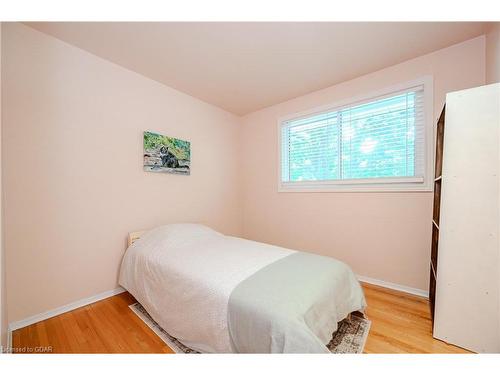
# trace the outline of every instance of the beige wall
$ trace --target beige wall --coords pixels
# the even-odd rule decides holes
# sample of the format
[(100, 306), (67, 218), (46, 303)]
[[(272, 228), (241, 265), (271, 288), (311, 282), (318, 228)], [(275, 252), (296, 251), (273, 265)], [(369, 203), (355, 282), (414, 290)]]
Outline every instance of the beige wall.
[[(0, 75), (0, 347), (5, 347), (7, 343), (7, 322), (6, 299), (5, 276), (5, 261), (3, 241), (3, 191), (2, 174), (3, 168), (1, 168), (2, 164), (2, 153), (1, 140), (2, 128), (1, 124), (2, 114), (2, 108), (1, 91), (2, 85), (1, 74)], [(2, 52), (2, 22), (0, 22), (0, 72), (1, 72)]]
[[(20, 24), (4, 24), (2, 79), (3, 89), (3, 140), (5, 204), (5, 241), (7, 262), (8, 320), (14, 322), (116, 287), (118, 270), (125, 248), (127, 232), (171, 222), (203, 222), (227, 234), (242, 235), (239, 165), (240, 118)], [(192, 153), (192, 176), (148, 173), (142, 171), (142, 134), (143, 130), (152, 130), (191, 141)]]
[(336, 257), (348, 263), (357, 274), (420, 289), (427, 290), (429, 269), (432, 199), (432, 193), (278, 193), (277, 118), (331, 103), (428, 75), (434, 75), (434, 118), (439, 115), (447, 92), (485, 84), (485, 38), (482, 36), (471, 40), (385, 69), (365, 76), (270, 107), (244, 117), (243, 142), (243, 152), (244, 222), (243, 226), (244, 236), (251, 239)]
[(492, 23), (488, 29), (486, 35), (486, 83), (491, 83), (500, 82), (500, 22)]

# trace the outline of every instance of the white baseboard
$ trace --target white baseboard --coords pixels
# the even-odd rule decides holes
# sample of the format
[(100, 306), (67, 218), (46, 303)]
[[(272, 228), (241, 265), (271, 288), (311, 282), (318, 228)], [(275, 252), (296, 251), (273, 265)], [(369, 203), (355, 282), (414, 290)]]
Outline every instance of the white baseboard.
[(8, 347), (10, 347), (12, 338), (11, 337), (13, 331), (30, 325), (53, 317), (73, 310), (98, 301), (121, 293), (125, 291), (125, 289), (121, 287), (112, 290), (106, 291), (96, 295), (76, 301), (72, 303), (65, 305), (43, 313), (38, 314), (22, 320), (10, 323), (8, 327), (8, 343)]
[(410, 287), (394, 283), (376, 279), (360, 275), (357, 275), (358, 280), (362, 282), (379, 286), (386, 288), (395, 290), (422, 297), (427, 298), (429, 297), (428, 291), (420, 289)]
[(12, 331), (9, 329), (7, 329), (7, 344), (6, 351), (3, 352), (5, 353), (10, 353), (12, 349)]

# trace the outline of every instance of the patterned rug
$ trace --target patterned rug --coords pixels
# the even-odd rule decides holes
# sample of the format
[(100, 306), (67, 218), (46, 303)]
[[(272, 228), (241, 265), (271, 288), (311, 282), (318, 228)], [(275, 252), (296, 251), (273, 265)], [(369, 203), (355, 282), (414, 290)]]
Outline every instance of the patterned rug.
[[(332, 354), (357, 354), (362, 353), (367, 339), (371, 324), (371, 321), (358, 314), (351, 314), (350, 318), (347, 318), (339, 322), (337, 331), (333, 334), (332, 339), (326, 346)], [(184, 345), (174, 337), (170, 335), (155, 322), (143, 307), (142, 305), (137, 302), (129, 306), (132, 311), (162, 339), (175, 353), (182, 354), (198, 354), (200, 353)]]

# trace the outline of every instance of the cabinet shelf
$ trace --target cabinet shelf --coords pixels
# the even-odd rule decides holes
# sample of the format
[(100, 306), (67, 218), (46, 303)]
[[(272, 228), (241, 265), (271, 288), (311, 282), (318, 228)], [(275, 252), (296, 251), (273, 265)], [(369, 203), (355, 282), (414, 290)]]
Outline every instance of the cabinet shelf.
[(434, 315), (436, 291), (437, 277), (436, 270), (438, 259), (439, 228), (441, 205), (442, 170), (443, 158), (443, 149), (445, 120), (445, 107), (444, 107), (437, 122), (436, 137), (435, 166), (434, 192), (433, 211), (432, 223), (433, 223), (432, 231), (431, 252), (431, 263), (429, 293), (429, 300), (432, 320), (434, 320)]

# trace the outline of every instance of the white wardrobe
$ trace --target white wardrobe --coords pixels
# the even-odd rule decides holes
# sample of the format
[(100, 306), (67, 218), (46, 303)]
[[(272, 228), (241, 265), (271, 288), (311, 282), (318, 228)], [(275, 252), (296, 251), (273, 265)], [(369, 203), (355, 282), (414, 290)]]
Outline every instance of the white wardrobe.
[(449, 93), (446, 98), (441, 176), (436, 176), (440, 190), (440, 203), (438, 200), (438, 223), (434, 219), (433, 240), (436, 244), (437, 265), (431, 271), (431, 282), (435, 281), (433, 336), (446, 342), (480, 353), (500, 352), (500, 83)]

